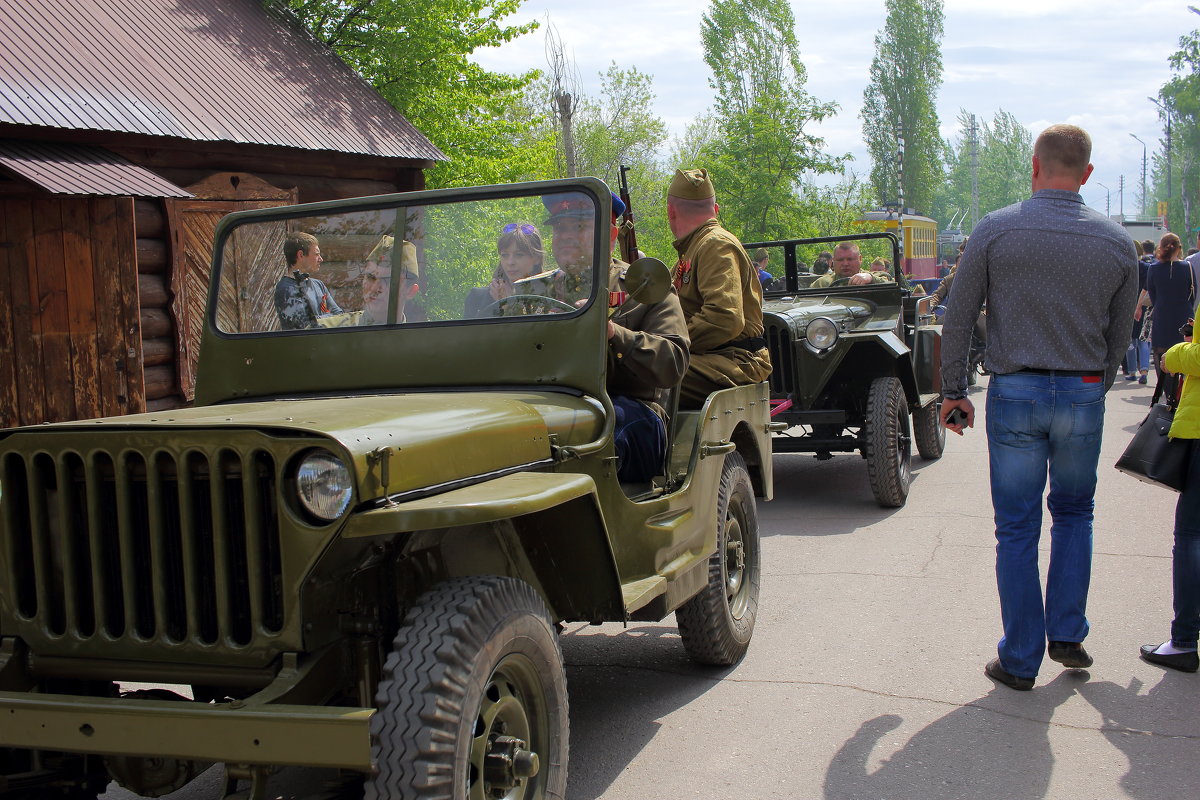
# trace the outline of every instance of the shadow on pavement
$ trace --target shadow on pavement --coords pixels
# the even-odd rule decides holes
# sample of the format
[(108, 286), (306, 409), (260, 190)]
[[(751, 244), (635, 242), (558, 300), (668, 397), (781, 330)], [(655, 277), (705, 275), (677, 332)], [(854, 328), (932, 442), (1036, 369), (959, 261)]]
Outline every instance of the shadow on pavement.
[(865, 721), (835, 755), (826, 773), (824, 796), (827, 800), (860, 800), (864, 798), (920, 798), (924, 800), (960, 800), (964, 798), (1043, 798), (1047, 793), (1054, 763), (1049, 741), (1050, 720), (1054, 709), (1075, 694), (1087, 673), (1066, 671), (1047, 684), (1038, 686), (1035, 691), (1018, 693), (1000, 685), (985, 696), (958, 709), (923, 728), (872, 771), (868, 766), (873, 751), (885, 736), (903, 723), (901, 716), (887, 714)]
[[(1196, 755), (1200, 746), (1200, 728), (1196, 721), (1196, 696), (1200, 683), (1196, 676), (1166, 671), (1159, 682), (1142, 695), (1142, 681), (1134, 677), (1127, 688), (1107, 681), (1088, 684), (1080, 689), (1080, 695), (1100, 713), (1104, 721), (1102, 731), (1107, 741), (1124, 754), (1130, 765), (1120, 782), (1128, 797), (1149, 800), (1174, 797), (1194, 797), (1196, 793)], [(1162, 750), (1164, 739), (1173, 739), (1178, 745), (1177, 757), (1164, 761)]]
[(713, 687), (732, 670), (699, 666), (688, 658), (674, 625), (644, 626), (623, 630), (614, 624), (595, 634), (586, 628), (564, 634), (560, 639), (567, 664), (571, 727), (570, 738), (571, 755), (567, 796), (573, 800), (594, 800), (603, 796), (608, 788), (640, 754), (660, 730), (662, 718), (693, 701)]

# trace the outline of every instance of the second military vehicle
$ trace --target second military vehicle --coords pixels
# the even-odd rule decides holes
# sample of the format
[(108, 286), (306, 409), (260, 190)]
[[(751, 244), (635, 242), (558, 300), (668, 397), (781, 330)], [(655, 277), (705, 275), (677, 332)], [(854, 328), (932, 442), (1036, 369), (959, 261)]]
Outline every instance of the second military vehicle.
[(806, 288), (811, 279), (797, 274), (797, 247), (884, 238), (892, 245), (893, 263), (899, 263), (898, 242), (890, 232), (755, 243), (746, 247), (781, 251), (789, 289), (769, 293), (764, 302), (764, 326), (773, 368), (770, 380), (773, 419), (781, 432), (772, 439), (775, 453), (812, 453), (822, 460), (837, 452), (859, 452), (865, 460), (872, 492), (881, 507), (900, 507), (907, 501), (911, 478), (910, 462), (913, 440), (922, 458), (939, 459), (945, 446), (945, 431), (940, 422), (940, 326), (935, 324), (927, 297), (913, 297), (893, 283), (850, 286), (840, 280), (825, 288)]

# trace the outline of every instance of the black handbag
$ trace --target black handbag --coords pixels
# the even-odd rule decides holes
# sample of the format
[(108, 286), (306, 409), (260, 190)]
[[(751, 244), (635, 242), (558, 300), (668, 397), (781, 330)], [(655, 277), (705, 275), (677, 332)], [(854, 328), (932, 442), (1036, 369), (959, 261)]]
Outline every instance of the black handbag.
[(1165, 403), (1158, 403), (1152, 406), (1149, 413), (1116, 463), (1117, 469), (1140, 480), (1179, 492), (1183, 489), (1187, 477), (1186, 473), (1193, 440), (1180, 438), (1170, 439), (1168, 435), (1176, 409)]

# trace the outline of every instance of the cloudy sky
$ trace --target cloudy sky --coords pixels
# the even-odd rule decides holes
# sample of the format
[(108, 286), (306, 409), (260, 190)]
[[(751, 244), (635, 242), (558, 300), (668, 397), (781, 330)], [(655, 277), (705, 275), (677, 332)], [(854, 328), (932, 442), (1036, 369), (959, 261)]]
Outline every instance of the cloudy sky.
[[(1141, 183), (1143, 147), (1129, 135), (1136, 134), (1154, 152), (1163, 133), (1155, 106), (1148, 100), (1171, 75), (1166, 58), (1177, 49), (1179, 35), (1200, 26), (1200, 20), (1183, 0), (945, 0), (944, 73), (938, 103), (943, 136), (955, 137), (957, 113), (962, 107), (988, 121), (999, 108), (1010, 112), (1035, 134), (1055, 121), (1082, 125), (1093, 136), (1095, 173), (1082, 191), (1086, 201), (1103, 212), (1109, 197), (1114, 215), (1120, 210), (1119, 183), (1125, 175), (1124, 211), (1134, 214)], [(713, 94), (699, 39), (700, 16), (709, 5), (701, 0), (609, 0), (602, 4), (572, 0), (528, 0), (511, 20), (549, 19), (574, 57), (588, 94), (598, 95), (600, 74), (612, 61), (653, 75), (657, 112), (676, 134), (713, 104)], [(807, 89), (820, 100), (838, 102), (840, 114), (812, 130), (825, 138), (830, 152), (854, 155), (853, 170), (865, 177), (870, 168), (858, 116), (874, 50), (873, 39), (885, 20), (884, 0), (792, 0), (802, 59), (808, 71)], [(477, 54), (478, 60), (490, 69), (513, 72), (546, 66), (543, 29), (498, 49)]]

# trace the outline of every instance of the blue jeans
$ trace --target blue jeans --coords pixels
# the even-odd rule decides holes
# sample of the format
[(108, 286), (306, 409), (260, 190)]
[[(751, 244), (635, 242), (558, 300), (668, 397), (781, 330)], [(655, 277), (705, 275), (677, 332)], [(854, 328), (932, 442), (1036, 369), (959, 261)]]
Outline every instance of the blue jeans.
[[(991, 488), (996, 527), (997, 549), (996, 571), (1004, 634), (997, 647), (1002, 666), (1013, 675), (1032, 678), (1038, 673), (1047, 641), (1082, 642), (1089, 630), (1085, 612), (1090, 581), (1094, 495), (1104, 419), (1104, 379), (1021, 373), (993, 375), (988, 388), (986, 421), (989, 445)], [(1037, 558), (1042, 519), (1042, 497), (1049, 474), (1048, 505), (1052, 519), (1050, 561), (1044, 605)]]
[(1127, 373), (1131, 375), (1143, 370), (1148, 370), (1150, 365), (1150, 342), (1134, 338), (1126, 354), (1125, 364)]
[(625, 396), (611, 396), (615, 413), (614, 439), (618, 464), (618, 480), (623, 482), (646, 483), (657, 475), (663, 474), (666, 451), (666, 436), (664, 423), (652, 409), (638, 400)]
[(1178, 501), (1176, 510), (1173, 555), (1173, 601), (1175, 614), (1171, 629), (1171, 642), (1178, 647), (1196, 647), (1200, 628), (1200, 441), (1192, 440), (1188, 469), (1188, 479)]

